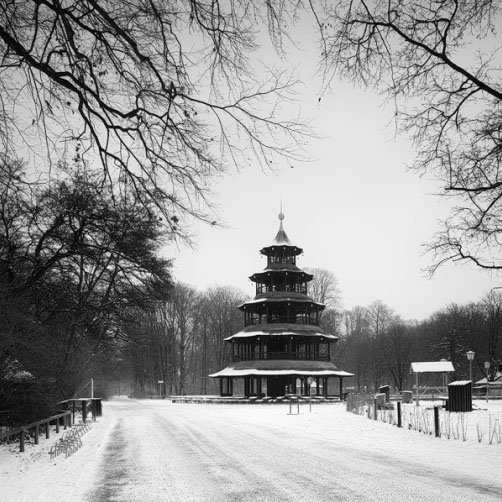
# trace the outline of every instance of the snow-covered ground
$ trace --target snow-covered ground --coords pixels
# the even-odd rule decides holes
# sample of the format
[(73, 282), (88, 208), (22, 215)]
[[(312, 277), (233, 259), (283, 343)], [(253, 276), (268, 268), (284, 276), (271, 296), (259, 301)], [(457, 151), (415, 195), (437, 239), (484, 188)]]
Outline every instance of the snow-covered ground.
[[(299, 415), (289, 415), (289, 405), (217, 405), (175, 404), (165, 401), (144, 401), (123, 399), (103, 403), (103, 416), (83, 438), (83, 447), (68, 458), (61, 455), (51, 460), (48, 451), (57, 438), (54, 433), (50, 439), (40, 438), (40, 445), (27, 445), (25, 454), (18, 453), (18, 445), (0, 446), (0, 502), (47, 501), (272, 501), (456, 501), (502, 501), (502, 444), (478, 443), (476, 435), (463, 441), (435, 437), (403, 429), (346, 412), (344, 405), (313, 405), (311, 413), (307, 404), (301, 406)], [(489, 407), (498, 417), (502, 416), (502, 403), (490, 403)]]

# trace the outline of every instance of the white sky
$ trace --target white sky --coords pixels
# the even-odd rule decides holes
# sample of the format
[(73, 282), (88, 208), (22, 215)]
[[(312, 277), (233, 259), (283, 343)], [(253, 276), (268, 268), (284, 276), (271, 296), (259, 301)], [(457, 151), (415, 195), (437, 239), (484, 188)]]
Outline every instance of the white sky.
[(301, 68), (301, 75), (306, 85), (300, 89), (298, 98), (301, 111), (322, 139), (309, 141), (308, 152), (313, 162), (264, 174), (258, 167), (247, 167), (238, 173), (234, 171), (214, 185), (220, 218), (228, 225), (224, 229), (195, 223), (193, 230), (198, 233), (196, 249), (167, 250), (167, 256), (175, 257), (174, 277), (202, 289), (219, 285), (234, 285), (253, 297), (254, 287), (247, 277), (265, 267), (264, 258), (260, 258), (259, 249), (272, 241), (279, 227), (278, 214), (282, 195), (286, 231), (291, 240), (305, 251), (298, 263), (300, 267), (322, 267), (338, 276), (345, 308), (369, 304), (378, 298), (406, 319), (422, 319), (452, 302), (465, 303), (478, 300), (501, 281), (472, 266), (451, 264), (441, 269), (434, 278), (428, 279), (422, 271), (430, 263), (431, 257), (423, 255), (423, 246), (438, 229), (437, 220), (447, 214), (448, 202), (434, 195), (441, 190), (437, 182), (407, 171), (406, 166), (412, 163), (414, 156), (410, 143), (403, 137), (394, 138), (392, 123), (393, 107), (382, 107), (382, 96), (355, 88), (349, 84), (333, 82), (333, 92), (318, 102), (321, 80), (314, 75), (317, 55), (313, 32), (305, 24), (299, 31), (301, 49), (290, 51), (288, 62)]

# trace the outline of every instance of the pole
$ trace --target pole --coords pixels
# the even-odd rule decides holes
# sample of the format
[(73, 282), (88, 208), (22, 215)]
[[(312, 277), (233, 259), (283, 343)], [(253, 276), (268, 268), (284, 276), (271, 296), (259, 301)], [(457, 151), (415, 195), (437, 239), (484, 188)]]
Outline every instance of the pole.
[(435, 437), (440, 437), (440, 431), (439, 412), (439, 408), (438, 406), (434, 406), (434, 417), (435, 433)]
[(484, 364), (484, 365), (486, 372), (486, 401), (488, 404), (489, 392), (489, 378), (490, 362), (486, 361)]
[(469, 360), (469, 371), (470, 379), (472, 383), (472, 360)]
[(91, 398), (94, 398), (94, 391), (93, 378), (91, 378)]

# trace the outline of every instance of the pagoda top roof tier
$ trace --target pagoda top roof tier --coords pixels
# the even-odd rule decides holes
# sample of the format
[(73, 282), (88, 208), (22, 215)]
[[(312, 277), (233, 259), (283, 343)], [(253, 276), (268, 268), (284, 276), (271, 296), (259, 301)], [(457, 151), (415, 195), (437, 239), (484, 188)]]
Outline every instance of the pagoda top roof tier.
[(281, 247), (288, 248), (292, 251), (294, 255), (298, 255), (302, 253), (303, 249), (296, 246), (291, 242), (284, 229), (283, 224), (284, 215), (282, 212), (279, 214), (280, 226), (278, 232), (271, 244), (261, 249), (260, 252), (265, 255), (269, 255), (274, 253), (276, 247)]

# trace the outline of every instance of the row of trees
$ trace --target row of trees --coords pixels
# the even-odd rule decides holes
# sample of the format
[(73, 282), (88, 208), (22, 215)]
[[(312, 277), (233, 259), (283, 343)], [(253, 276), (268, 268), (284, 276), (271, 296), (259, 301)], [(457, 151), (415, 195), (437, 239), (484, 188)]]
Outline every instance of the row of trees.
[(341, 366), (355, 374), (353, 385), (356, 391), (375, 390), (382, 384), (390, 384), (397, 390), (410, 389), (415, 382), (411, 382), (410, 365), (412, 361), (436, 361), (442, 359), (452, 361), (456, 373), (451, 378), (462, 379), (469, 379), (469, 364), (465, 353), (470, 350), (475, 351), (475, 359), (473, 363), (473, 380), (487, 375), (483, 364), (490, 361), (489, 379), (492, 380), (500, 369), (502, 358), (502, 295), (492, 291), (479, 302), (462, 305), (452, 304), (437, 312), (424, 321), (405, 322), (391, 309), (379, 300), (367, 307), (356, 307), (344, 313), (345, 332), (338, 344), (336, 356)]
[(60, 179), (39, 186), (28, 182), (23, 163), (0, 157), (0, 393), (1, 411), (8, 413), (11, 421), (21, 414), (25, 420), (34, 414), (41, 414), (58, 401), (75, 395), (93, 371), (100, 356), (121, 341), (128, 341), (127, 325), (133, 320), (136, 311), (148, 309), (151, 303), (168, 297), (171, 286), (169, 263), (157, 255), (165, 234), (156, 206), (138, 201), (133, 193), (114, 191), (87, 168), (62, 166)]
[[(411, 389), (410, 366), (412, 361), (436, 361), (444, 358), (452, 362), (455, 368), (455, 379), (469, 379), (469, 365), (465, 353), (470, 350), (476, 353), (473, 369), (474, 379), (485, 376), (484, 362), (491, 362), (489, 378), (494, 378), (502, 360), (502, 294), (493, 291), (478, 302), (465, 305), (451, 304), (423, 321), (406, 321), (379, 300), (366, 307), (359, 306), (344, 311), (340, 302), (340, 294), (335, 275), (323, 269), (309, 269), (316, 275), (309, 292), (316, 300), (328, 303), (321, 322), (325, 331), (340, 336), (332, 351), (336, 365), (356, 375), (347, 384), (359, 392), (376, 390), (380, 385), (391, 384), (395, 390)], [(124, 368), (128, 368), (122, 378), (129, 382), (128, 391), (140, 394), (155, 394), (161, 392), (172, 394), (210, 394), (218, 391), (215, 382), (207, 378), (209, 374), (223, 368), (230, 360), (229, 346), (223, 339), (242, 329), (242, 315), (236, 307), (246, 299), (245, 293), (230, 287), (219, 287), (200, 292), (185, 284), (176, 284), (171, 299), (166, 303), (159, 303), (155, 310), (142, 317), (132, 329), (140, 331), (130, 337), (136, 342), (126, 347), (123, 353)], [(115, 378), (112, 391), (117, 393), (120, 379)]]
[[(259, 72), (249, 57), (258, 44), (256, 26), (267, 25), (273, 45), (280, 51), (293, 21), (307, 11), (319, 28), (322, 66), (327, 90), (338, 76), (381, 90), (396, 107), (396, 128), (412, 136), (419, 152), (415, 169), (435, 174), (444, 184), (444, 194), (454, 196), (458, 203), (429, 248), (433, 254), (432, 271), (447, 260), (465, 260), (496, 271), (502, 269), (500, 242), (502, 203), (500, 58), (496, 36), (501, 7), (494, 0), (472, 1), (343, 0), (338, 2), (239, 1), (233, 2), (180, 0), (172, 3), (156, 0), (134, 2), (85, 0), (67, 3), (56, 0), (7, 0), (0, 4), (0, 292), (0, 376), (2, 397), (20, 395), (7, 385), (13, 375), (34, 373), (64, 398), (79, 388), (90, 365), (102, 358), (121, 374), (124, 358), (133, 359), (147, 349), (153, 332), (168, 333), (178, 341), (162, 347), (152, 370), (152, 351), (133, 373), (141, 391), (148, 374), (156, 372), (182, 392), (194, 371), (204, 372), (213, 363), (203, 355), (219, 349), (204, 319), (178, 313), (176, 296), (169, 296), (169, 264), (157, 257), (163, 237), (188, 236), (187, 222), (194, 216), (206, 221), (210, 179), (229, 165), (247, 165), (251, 154), (260, 165), (301, 158), (306, 127), (283, 114), (297, 82), (288, 69)], [(483, 303), (461, 315), (458, 327), (451, 312), (412, 327), (381, 312), (376, 316), (358, 308), (345, 317), (346, 337), (339, 345), (340, 364), (356, 373), (361, 385), (371, 386), (388, 377), (376, 352), (382, 348), (405, 345), (430, 350), (441, 341), (457, 359), (461, 345), (481, 343), (478, 357), (498, 362), (498, 310)], [(333, 307), (323, 317), (333, 333), (340, 327), (340, 310)], [(29, 176), (14, 158), (30, 157)], [(75, 171), (63, 166), (70, 158), (79, 166)], [(186, 292), (186, 306), (199, 295)], [(405, 385), (397, 370), (395, 386)], [(208, 332), (205, 343), (197, 337)], [(361, 359), (369, 350), (374, 357)]]

